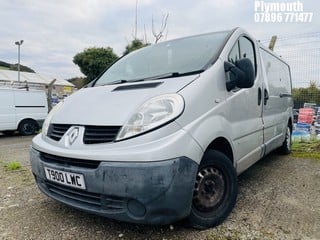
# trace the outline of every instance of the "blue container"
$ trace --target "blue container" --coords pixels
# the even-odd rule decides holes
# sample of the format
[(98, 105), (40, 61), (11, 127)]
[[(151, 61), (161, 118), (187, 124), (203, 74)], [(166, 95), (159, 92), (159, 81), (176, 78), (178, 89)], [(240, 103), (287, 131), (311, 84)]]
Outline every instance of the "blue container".
[(311, 127), (311, 124), (303, 123), (297, 123), (296, 126), (296, 130), (301, 130), (310, 131)]
[(294, 130), (292, 133), (292, 137), (295, 141), (295, 139), (299, 140), (303, 139), (306, 140), (310, 140), (310, 133), (308, 131), (304, 130)]

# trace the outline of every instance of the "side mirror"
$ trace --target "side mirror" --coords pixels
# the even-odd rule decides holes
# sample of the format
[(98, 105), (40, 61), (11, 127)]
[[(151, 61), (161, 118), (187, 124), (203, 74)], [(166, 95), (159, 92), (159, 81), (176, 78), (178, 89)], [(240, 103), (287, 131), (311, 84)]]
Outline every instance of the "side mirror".
[(243, 58), (235, 62), (235, 64), (226, 61), (225, 60), (224, 65), (225, 72), (230, 72), (230, 78), (228, 82), (226, 84), (227, 90), (229, 91), (236, 87), (243, 88), (250, 88), (253, 86), (255, 77), (254, 74), (254, 68), (252, 63), (250, 59), (246, 58)]

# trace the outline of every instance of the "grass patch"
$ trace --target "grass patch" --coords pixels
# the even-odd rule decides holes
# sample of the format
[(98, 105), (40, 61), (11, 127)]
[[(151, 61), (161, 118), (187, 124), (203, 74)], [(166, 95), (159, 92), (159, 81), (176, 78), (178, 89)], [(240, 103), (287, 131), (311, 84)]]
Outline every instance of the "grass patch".
[(10, 162), (6, 164), (5, 163), (5, 167), (8, 171), (9, 170), (13, 171), (21, 168), (22, 167), (20, 162), (16, 161), (12, 161)]
[(300, 139), (302, 140), (297, 140), (293, 141), (292, 148), (292, 155), (293, 157), (302, 158), (306, 158), (311, 159), (320, 160), (320, 141), (315, 139), (307, 140), (306, 140)]

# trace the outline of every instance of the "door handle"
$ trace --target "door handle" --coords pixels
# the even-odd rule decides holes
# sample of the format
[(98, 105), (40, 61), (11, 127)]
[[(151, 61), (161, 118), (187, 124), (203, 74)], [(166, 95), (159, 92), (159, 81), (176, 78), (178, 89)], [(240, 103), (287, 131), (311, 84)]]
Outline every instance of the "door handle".
[(262, 98), (262, 91), (260, 87), (258, 89), (258, 106), (262, 105), (261, 104)]
[(264, 105), (266, 105), (269, 98), (269, 95), (267, 90), (265, 88), (264, 91)]

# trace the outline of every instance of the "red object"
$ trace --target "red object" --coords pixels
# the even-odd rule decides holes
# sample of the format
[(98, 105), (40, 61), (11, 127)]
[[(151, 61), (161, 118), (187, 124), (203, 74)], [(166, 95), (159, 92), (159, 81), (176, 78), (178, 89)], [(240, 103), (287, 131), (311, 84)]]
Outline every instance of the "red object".
[(304, 123), (311, 124), (313, 123), (314, 109), (310, 108), (300, 108), (299, 111), (298, 119), (298, 123)]

